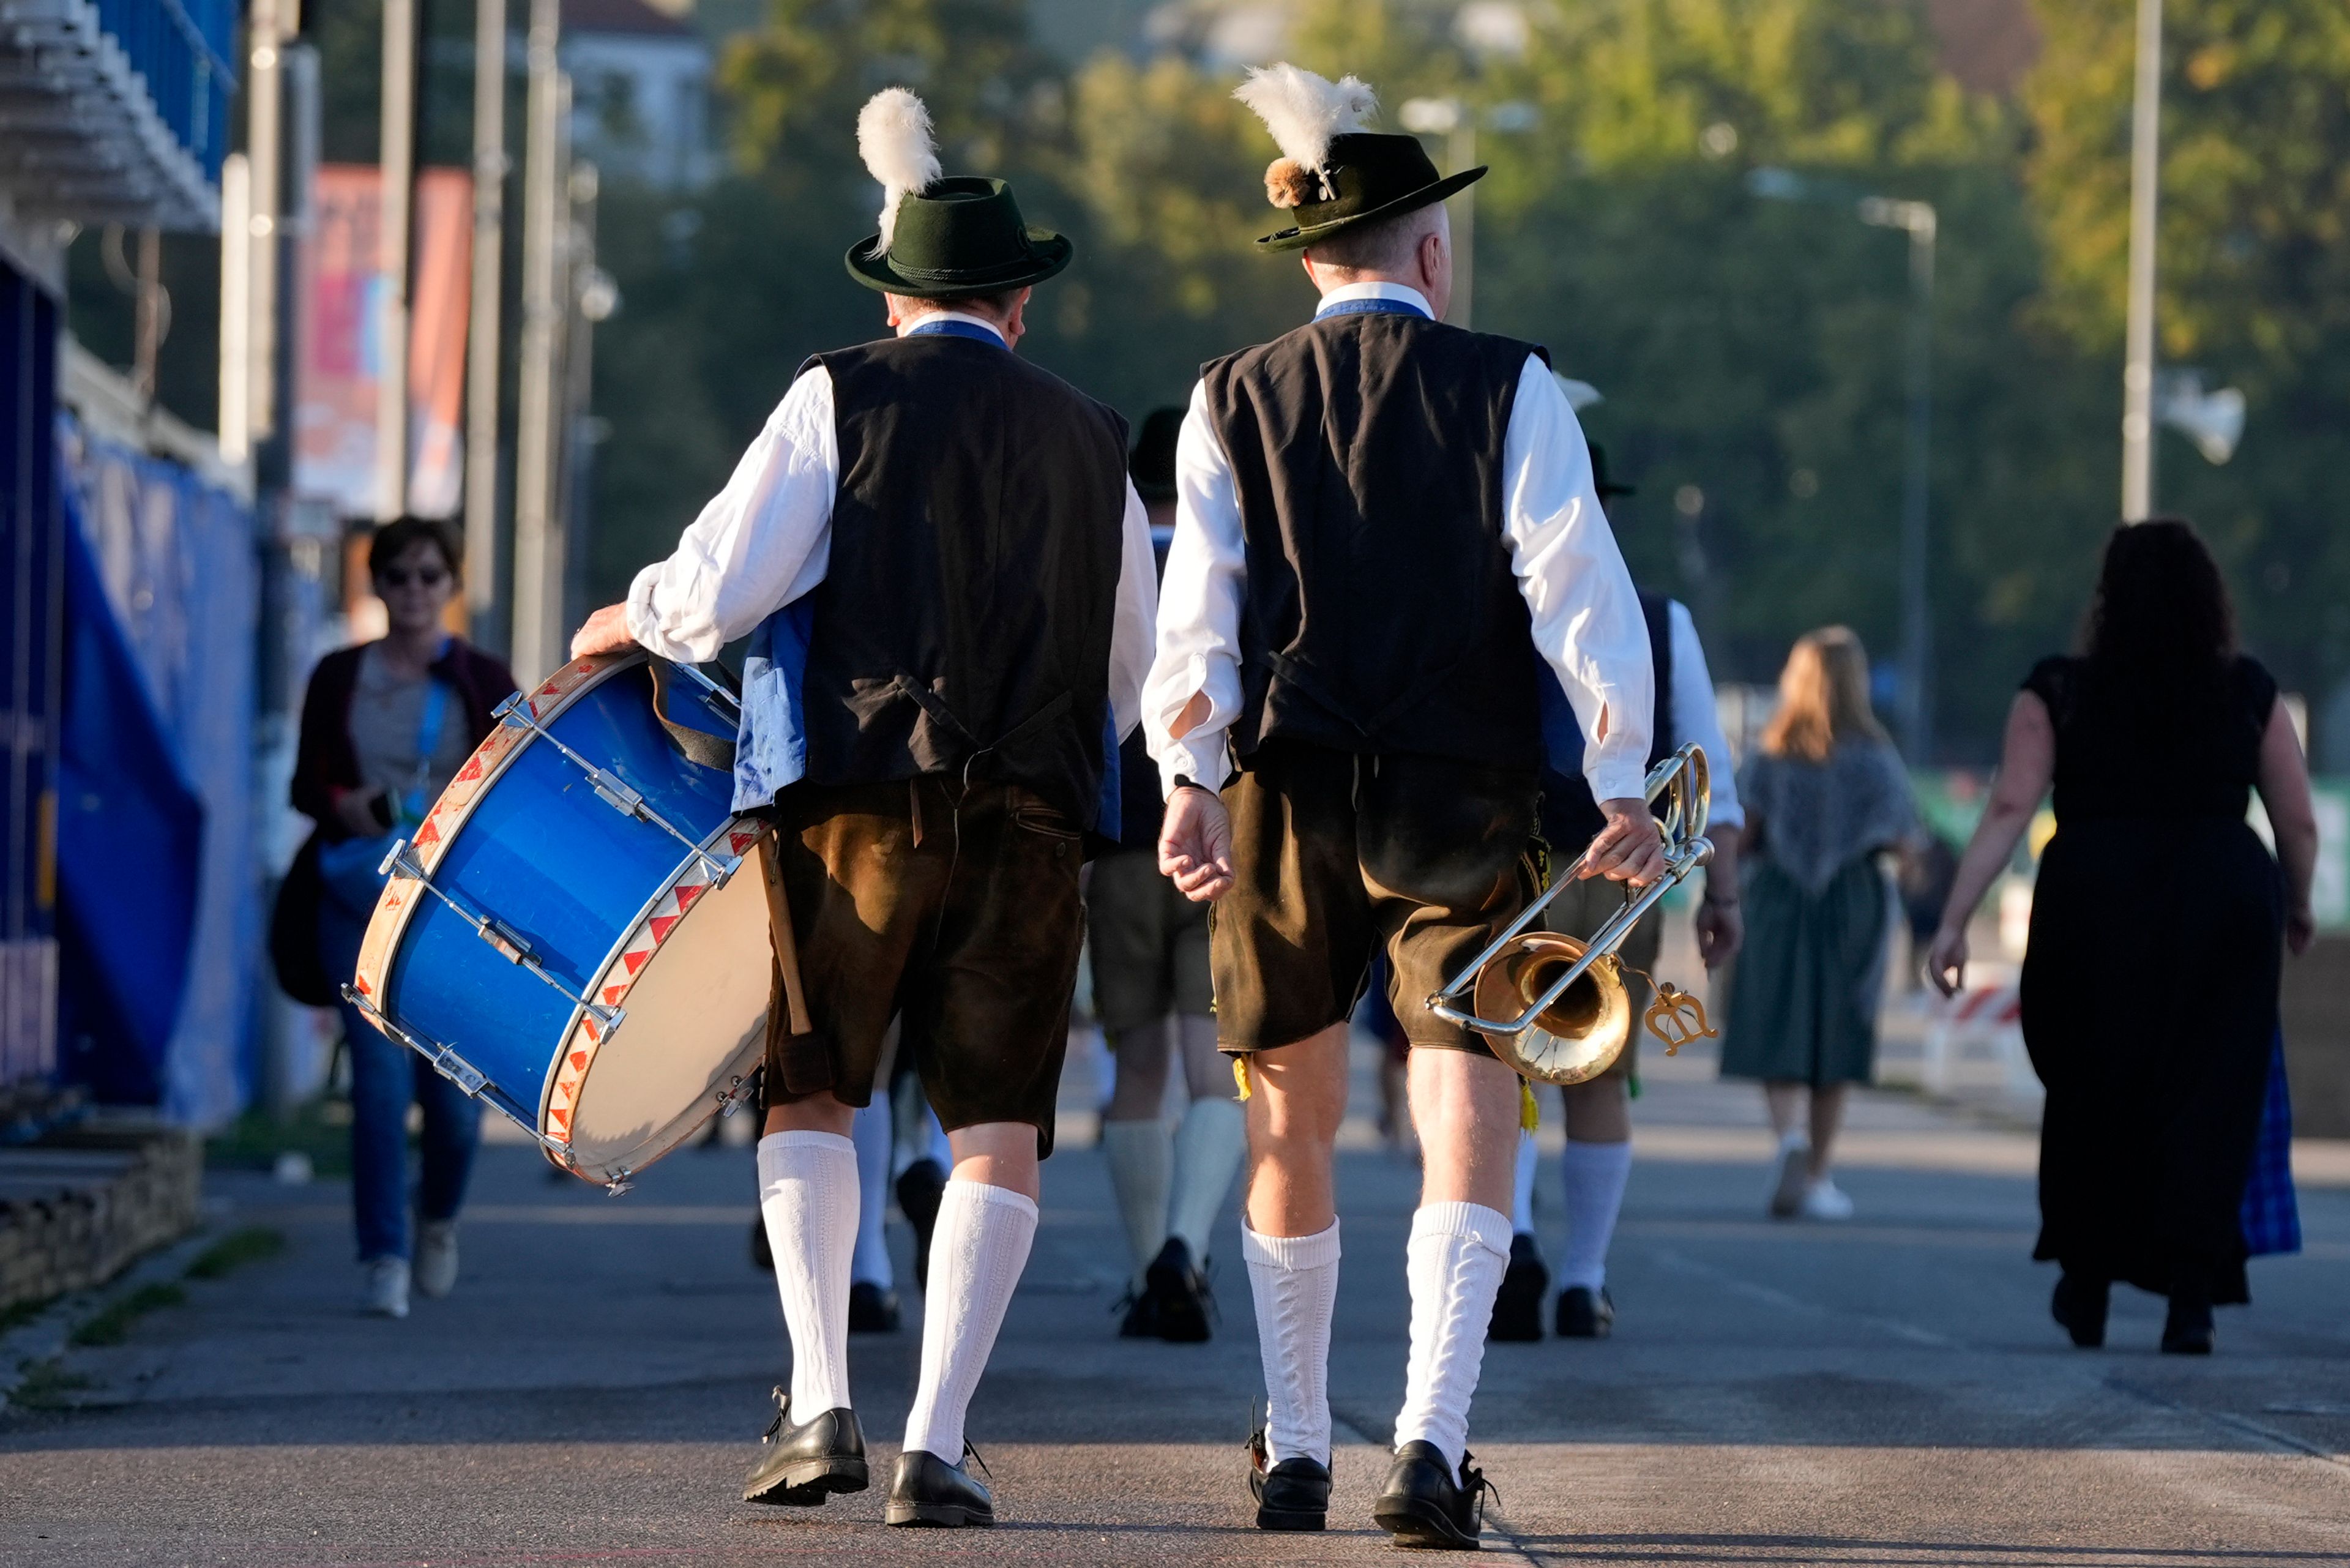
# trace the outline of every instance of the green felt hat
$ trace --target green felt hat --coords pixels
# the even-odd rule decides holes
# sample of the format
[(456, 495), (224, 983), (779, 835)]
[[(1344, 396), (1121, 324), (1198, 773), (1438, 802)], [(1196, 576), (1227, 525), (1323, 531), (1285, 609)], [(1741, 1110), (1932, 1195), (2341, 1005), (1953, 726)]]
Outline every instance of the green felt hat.
[(1357, 131), (1334, 136), (1320, 170), (1307, 170), (1286, 159), (1275, 162), (1266, 175), (1269, 195), (1296, 217), (1293, 226), (1259, 239), (1256, 245), (1267, 252), (1296, 251), (1327, 241), (1360, 225), (1401, 215), (1448, 198), (1484, 176), (1488, 168), (1482, 165), (1446, 177), (1440, 174), (1418, 136)]
[(940, 300), (1015, 288), (1040, 282), (1064, 270), (1075, 251), (1069, 239), (1050, 230), (1026, 225), (1009, 184), (1001, 180), (969, 175), (935, 179), (920, 192), (905, 193), (898, 206), (891, 243), (886, 254), (875, 255), (881, 236), (877, 233), (851, 246), (845, 258), (849, 275), (870, 288), (907, 296)]

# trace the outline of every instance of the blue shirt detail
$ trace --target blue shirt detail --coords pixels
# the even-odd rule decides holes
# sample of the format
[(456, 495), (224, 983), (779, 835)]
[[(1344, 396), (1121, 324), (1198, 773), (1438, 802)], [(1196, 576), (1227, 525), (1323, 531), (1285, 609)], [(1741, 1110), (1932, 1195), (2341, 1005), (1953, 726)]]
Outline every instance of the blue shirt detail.
[(752, 633), (743, 665), (742, 718), (737, 747), (733, 809), (742, 811), (772, 804), (777, 792), (806, 775), (807, 753), (804, 686), (814, 622), (814, 596), (806, 596), (769, 616)]
[(1111, 841), (1118, 840), (1122, 832), (1122, 772), (1119, 740), (1114, 706), (1106, 701), (1104, 722), (1104, 768), (1098, 798), (1095, 832)]
[(1405, 301), (1387, 298), (1357, 298), (1322, 305), (1314, 315), (1315, 320), (1357, 314), (1392, 314), (1411, 316), (1425, 319), (1434, 319), (1429, 313)]
[(999, 348), (1007, 348), (1004, 339), (990, 329), (970, 322), (948, 319), (933, 319), (908, 328), (901, 336), (906, 337), (936, 336), (954, 336), (985, 343)]

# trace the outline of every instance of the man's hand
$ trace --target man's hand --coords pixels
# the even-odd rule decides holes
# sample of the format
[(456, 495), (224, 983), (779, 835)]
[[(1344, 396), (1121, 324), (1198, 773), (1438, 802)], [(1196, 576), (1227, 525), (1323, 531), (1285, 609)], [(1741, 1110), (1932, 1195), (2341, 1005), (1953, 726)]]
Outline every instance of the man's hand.
[(1159, 848), (1159, 867), (1191, 901), (1204, 903), (1219, 898), (1232, 886), (1232, 832), (1228, 815), (1220, 796), (1203, 787), (1190, 784), (1177, 789), (1167, 803)]
[(627, 607), (621, 604), (608, 606), (594, 612), (574, 636), (569, 652), (574, 659), (625, 650), (637, 645), (629, 628)]
[(1947, 926), (1939, 929), (1929, 946), (1925, 966), (1928, 978), (1945, 998), (1954, 996), (1963, 984), (1965, 969), (1970, 958), (1969, 947), (1964, 929)]
[(1661, 876), (1667, 867), (1659, 827), (1645, 801), (1634, 798), (1611, 798), (1598, 803), (1607, 824), (1594, 838), (1577, 877), (1586, 879), (1597, 876), (1643, 888)]
[(1742, 916), (1736, 903), (1717, 903), (1709, 898), (1701, 901), (1693, 921), (1701, 962), (1709, 973), (1716, 971), (1734, 957), (1742, 943)]

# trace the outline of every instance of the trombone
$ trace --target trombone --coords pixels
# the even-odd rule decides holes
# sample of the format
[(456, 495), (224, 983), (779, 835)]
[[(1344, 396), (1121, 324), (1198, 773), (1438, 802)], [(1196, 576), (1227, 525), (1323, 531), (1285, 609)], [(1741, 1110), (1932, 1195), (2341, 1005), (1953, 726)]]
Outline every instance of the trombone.
[[(1659, 826), (1666, 857), (1666, 872), (1627, 900), (1587, 940), (1529, 928), (1588, 857), (1588, 849), (1478, 956), (1426, 1002), (1432, 1014), (1483, 1034), (1503, 1061), (1525, 1077), (1563, 1085), (1586, 1082), (1608, 1070), (1629, 1041), (1632, 1022), (1629, 995), (1617, 950), (1640, 920), (1668, 892), (1712, 858), (1712, 844), (1704, 836), (1710, 811), (1710, 766), (1703, 749), (1692, 742), (1656, 764), (1644, 782), (1644, 798), (1653, 805), (1662, 796), (1666, 806)], [(1701, 1002), (1665, 982), (1654, 982), (1657, 993), (1643, 1020), (1671, 1053), (1693, 1038), (1712, 1036)], [(1468, 1011), (1453, 1005), (1466, 995)]]

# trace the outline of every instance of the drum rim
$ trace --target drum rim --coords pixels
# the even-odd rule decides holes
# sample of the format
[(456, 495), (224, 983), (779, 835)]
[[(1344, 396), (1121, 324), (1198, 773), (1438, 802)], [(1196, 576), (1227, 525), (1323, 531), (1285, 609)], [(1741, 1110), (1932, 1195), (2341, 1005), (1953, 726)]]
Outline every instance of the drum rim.
[[(654, 891), (601, 961), (584, 994), (607, 1005), (624, 1004), (627, 994), (689, 912), (691, 904), (681, 900), (669, 930), (654, 934), (651, 923), (681, 886), (698, 886), (692, 903), (716, 886), (702, 854), (685, 855), (671, 876)], [(582, 1007), (575, 1007), (545, 1074), (537, 1112), (537, 1132), (560, 1143), (567, 1168), (578, 1172), (571, 1158), (569, 1113), (577, 1107), (578, 1092), (606, 1038)], [(732, 877), (746, 870), (746, 862), (765, 828), (758, 817), (733, 813), (699, 844), (703, 854), (715, 854), (722, 844), (733, 849)], [(559, 1137), (549, 1130), (556, 1091), (566, 1094), (565, 1125)], [(648, 956), (634, 973), (626, 971), (625, 957), (641, 950)], [(586, 1059), (575, 1065), (571, 1058), (584, 1049)]]
[[(522, 753), (539, 739), (529, 725), (510, 716), (500, 721), (476, 748), (428, 813), (411, 846), (418, 863), (428, 875), (434, 870), (477, 807)], [(419, 898), (416, 879), (395, 871), (388, 881), (364, 934), (352, 985), (378, 1006), (385, 1005), (384, 984)], [(567, 662), (523, 699), (540, 725), (552, 722), (580, 698), (619, 671), (650, 660), (642, 649), (616, 655), (593, 656)], [(478, 762), (487, 763), (475, 778), (463, 777)], [(452, 799), (461, 782), (468, 787), (463, 799)]]

